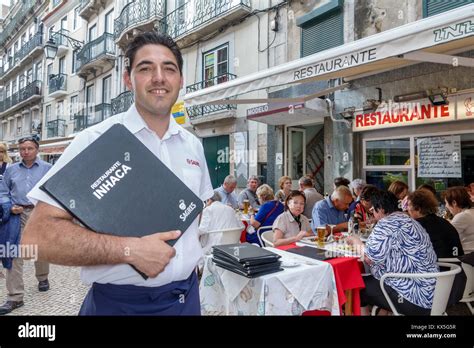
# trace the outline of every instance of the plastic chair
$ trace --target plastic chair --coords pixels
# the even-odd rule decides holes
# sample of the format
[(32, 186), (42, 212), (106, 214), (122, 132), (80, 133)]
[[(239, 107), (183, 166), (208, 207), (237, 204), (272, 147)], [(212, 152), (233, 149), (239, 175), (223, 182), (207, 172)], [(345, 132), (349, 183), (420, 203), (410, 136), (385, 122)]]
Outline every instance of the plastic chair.
[[(414, 279), (419, 278), (436, 278), (436, 281), (432, 306), (430, 315), (446, 315), (445, 311), (447, 306), (448, 301), (455, 275), (461, 272), (461, 267), (455, 264), (451, 263), (438, 262), (437, 265), (449, 268), (449, 271), (430, 273), (387, 273), (382, 276), (380, 280), (380, 286), (393, 314), (398, 316), (402, 315), (397, 310), (385, 289), (384, 282), (386, 278), (410, 278)], [(372, 310), (372, 315), (375, 315), (377, 306), (374, 306)]]
[(209, 231), (208, 231), (202, 234), (222, 233), (222, 235), (220, 239), (215, 245), (233, 244), (239, 243), (242, 230), (241, 226), (236, 228), (224, 229)]
[[(274, 233), (271, 226), (267, 226), (269, 227), (263, 227), (260, 229), (266, 229), (266, 231), (264, 231), (258, 234), (260, 242), (262, 246), (272, 247), (274, 246), (273, 241), (273, 237)], [(269, 229), (270, 227), (270, 231)]]
[(474, 315), (474, 309), (470, 302), (474, 302), (474, 267), (466, 263), (461, 262), (458, 258), (441, 258), (437, 260), (440, 262), (446, 262), (450, 263), (461, 264), (462, 269), (463, 269), (466, 276), (466, 283), (462, 298), (459, 302), (465, 303), (469, 309), (472, 315)]

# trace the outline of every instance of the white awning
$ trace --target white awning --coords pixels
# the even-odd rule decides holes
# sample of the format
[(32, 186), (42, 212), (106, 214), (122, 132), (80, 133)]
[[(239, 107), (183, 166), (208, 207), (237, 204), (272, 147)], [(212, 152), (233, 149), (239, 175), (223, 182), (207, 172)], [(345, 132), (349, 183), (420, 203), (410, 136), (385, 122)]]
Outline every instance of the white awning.
[[(447, 54), (454, 54), (474, 48), (474, 3), (465, 6), (398, 27), (309, 56), (295, 60), (223, 83), (184, 95), (184, 99), (186, 106), (205, 104), (232, 104), (236, 101), (225, 99), (266, 88), (319, 80), (325, 80), (343, 77), (347, 78), (373, 74), (378, 72), (401, 67), (421, 61), (447, 62)], [(473, 63), (474, 59), (470, 58), (458, 59), (457, 64), (469, 66)], [(254, 103), (262, 103), (261, 98)], [(246, 103), (253, 103), (249, 98)]]

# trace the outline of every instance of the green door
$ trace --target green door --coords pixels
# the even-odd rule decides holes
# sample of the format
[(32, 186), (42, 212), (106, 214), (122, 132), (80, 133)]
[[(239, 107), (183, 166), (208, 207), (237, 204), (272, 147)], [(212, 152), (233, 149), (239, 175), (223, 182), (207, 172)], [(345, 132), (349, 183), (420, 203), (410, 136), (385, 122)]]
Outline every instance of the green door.
[[(229, 161), (230, 157), (229, 140), (229, 135), (222, 135), (224, 136), (211, 137), (203, 139), (203, 144), (206, 160), (208, 167), (213, 188), (219, 187), (223, 182), (225, 177), (230, 174)], [(218, 161), (219, 156), (221, 159), (225, 158), (225, 161)], [(229, 155), (225, 156), (222, 156), (223, 153)]]

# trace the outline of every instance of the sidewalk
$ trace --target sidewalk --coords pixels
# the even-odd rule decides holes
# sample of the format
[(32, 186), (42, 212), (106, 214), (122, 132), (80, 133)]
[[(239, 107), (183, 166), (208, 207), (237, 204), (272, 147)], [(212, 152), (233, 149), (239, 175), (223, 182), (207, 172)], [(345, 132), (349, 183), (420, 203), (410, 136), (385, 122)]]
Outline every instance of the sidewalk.
[[(50, 273), (49, 278), (50, 286), (50, 290), (46, 292), (39, 292), (37, 287), (38, 283), (34, 275), (34, 263), (31, 261), (25, 261), (24, 266), (25, 294), (24, 301), (26, 305), (13, 311), (10, 315), (71, 315), (75, 316), (79, 311), (80, 307), (88, 289), (80, 280), (80, 268), (54, 265), (50, 265)], [(5, 278), (0, 275), (0, 304), (5, 303), (7, 296)], [(0, 272), (6, 275), (6, 270), (0, 267)]]

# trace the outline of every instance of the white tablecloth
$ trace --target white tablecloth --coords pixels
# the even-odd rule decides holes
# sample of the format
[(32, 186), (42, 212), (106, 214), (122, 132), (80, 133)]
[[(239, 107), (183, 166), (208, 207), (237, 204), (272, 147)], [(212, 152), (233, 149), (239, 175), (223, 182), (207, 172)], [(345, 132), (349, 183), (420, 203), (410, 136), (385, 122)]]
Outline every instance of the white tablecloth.
[(314, 260), (290, 253), (271, 248), (268, 249), (283, 256), (282, 261), (292, 262), (297, 261), (301, 264), (295, 267), (289, 267), (280, 272), (266, 275), (254, 279), (250, 279), (223, 269), (213, 264), (211, 255), (205, 258), (203, 273), (200, 285), (201, 311), (202, 315), (300, 315), (307, 310), (323, 309), (328, 310), (334, 315), (339, 315), (339, 307), (333, 271), (329, 263)]

